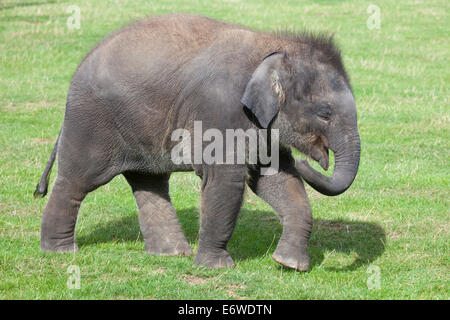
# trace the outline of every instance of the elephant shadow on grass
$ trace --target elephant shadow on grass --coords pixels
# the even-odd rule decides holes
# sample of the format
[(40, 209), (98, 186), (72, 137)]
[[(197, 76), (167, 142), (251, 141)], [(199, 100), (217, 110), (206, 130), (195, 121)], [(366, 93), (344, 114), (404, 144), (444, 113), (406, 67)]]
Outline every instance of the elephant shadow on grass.
[[(311, 261), (311, 269), (323, 263), (328, 252), (336, 252), (356, 256), (351, 264), (340, 267), (326, 267), (325, 270), (336, 271), (351, 271), (370, 263), (383, 254), (385, 247), (385, 232), (380, 225), (370, 222), (358, 222), (341, 219), (337, 220), (315, 219), (309, 249)], [(228, 246), (228, 250), (236, 262), (252, 259), (259, 259), (267, 255), (271, 255), (275, 249), (282, 232), (282, 226), (272, 211), (251, 210), (243, 208), (235, 230)], [(136, 241), (138, 239), (142, 242), (137, 213), (105, 223), (98, 223), (90, 232), (77, 238), (78, 243), (81, 247), (99, 243)], [(188, 240), (192, 244), (197, 243), (199, 226), (199, 211), (195, 208), (176, 210), (184, 232)]]

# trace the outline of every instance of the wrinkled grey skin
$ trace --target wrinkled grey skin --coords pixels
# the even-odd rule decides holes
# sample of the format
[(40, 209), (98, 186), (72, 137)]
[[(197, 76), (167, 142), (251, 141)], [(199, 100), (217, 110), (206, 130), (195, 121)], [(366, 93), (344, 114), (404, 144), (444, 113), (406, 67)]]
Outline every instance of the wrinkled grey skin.
[[(354, 179), (358, 168), (360, 148), (354, 98), (338, 52), (329, 39), (304, 35), (270, 35), (195, 15), (171, 15), (149, 18), (122, 29), (108, 37), (88, 54), (74, 74), (68, 95), (64, 121), (57, 143), (35, 193), (36, 198), (46, 195), (50, 170), (54, 160), (58, 157), (58, 172), (54, 186), (43, 214), (41, 230), (41, 249), (45, 251), (72, 252), (77, 250), (74, 233), (79, 207), (86, 195), (122, 173), (131, 187), (137, 203), (141, 228), (147, 252), (157, 255), (188, 255), (193, 253), (182, 231), (169, 196), (168, 180), (171, 172), (194, 170), (202, 180), (199, 245), (194, 263), (212, 268), (234, 266), (233, 261), (226, 249), (238, 216), (246, 184), (260, 197), (273, 207), (282, 220), (283, 232), (273, 257), (278, 263), (299, 270), (310, 268), (307, 248), (312, 226), (311, 210), (302, 179), (324, 194), (336, 195), (345, 191)], [(280, 171), (270, 176), (260, 175), (260, 165), (175, 165), (170, 158), (170, 151), (174, 144), (170, 139), (171, 131), (177, 128), (192, 130), (194, 120), (203, 121), (203, 128), (233, 129), (266, 128), (280, 130)], [(291, 146), (319, 162), (324, 169), (328, 169), (328, 148), (335, 152), (335, 171), (330, 179), (315, 171), (304, 161), (295, 161), (289, 152)]]

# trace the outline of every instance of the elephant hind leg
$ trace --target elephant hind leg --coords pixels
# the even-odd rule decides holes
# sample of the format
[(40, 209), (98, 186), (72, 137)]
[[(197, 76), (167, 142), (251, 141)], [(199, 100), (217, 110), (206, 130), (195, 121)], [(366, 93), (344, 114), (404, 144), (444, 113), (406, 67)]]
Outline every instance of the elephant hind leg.
[[(64, 133), (64, 128), (58, 148), (58, 173), (49, 199), (43, 213), (41, 228), (41, 249), (45, 251), (68, 252), (74, 252), (78, 250), (74, 235), (78, 212), (81, 204), (88, 193), (107, 183), (120, 173), (99, 148), (92, 144), (92, 140), (83, 140), (83, 138), (69, 130)], [(83, 143), (83, 141), (89, 141), (89, 143)]]
[(41, 239), (40, 245), (42, 251), (68, 252), (75, 252), (79, 250), (76, 244), (74, 234), (79, 208), (87, 192), (78, 186), (71, 180), (58, 175), (54, 185), (49, 199), (44, 210), (41, 225)]
[(245, 179), (247, 175), (247, 168), (243, 166), (223, 165), (205, 167), (202, 174), (202, 196), (200, 226), (198, 251), (194, 262), (195, 264), (205, 266), (209, 268), (215, 268), (234, 267), (234, 262), (227, 250), (227, 245), (232, 235), (238, 216), (242, 202), (245, 186)]
[(169, 175), (147, 175), (129, 172), (124, 174), (132, 189), (138, 207), (140, 227), (144, 238), (146, 251), (150, 254), (155, 255), (188, 255), (192, 254), (192, 250), (181, 228), (174, 208), (170, 200), (169, 191)]

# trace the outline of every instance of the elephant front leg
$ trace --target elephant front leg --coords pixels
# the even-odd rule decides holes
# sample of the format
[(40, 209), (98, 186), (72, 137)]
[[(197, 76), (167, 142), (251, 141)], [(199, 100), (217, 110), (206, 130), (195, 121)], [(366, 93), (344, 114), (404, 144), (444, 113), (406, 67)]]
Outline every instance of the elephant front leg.
[(285, 172), (280, 172), (272, 176), (260, 176), (250, 182), (249, 185), (254, 192), (271, 206), (277, 213), (280, 217), (283, 225), (283, 232), (273, 256), (274, 260), (287, 267), (302, 271), (307, 271), (310, 265), (308, 250), (308, 244), (312, 228), (312, 214), (309, 202), (302, 180), (295, 176)]
[(246, 167), (219, 165), (211, 167), (205, 167), (202, 174), (202, 193), (199, 242), (198, 252), (193, 263), (211, 268), (233, 267), (234, 263), (226, 248), (227, 244), (230, 239), (235, 226), (241, 205), (245, 187)]

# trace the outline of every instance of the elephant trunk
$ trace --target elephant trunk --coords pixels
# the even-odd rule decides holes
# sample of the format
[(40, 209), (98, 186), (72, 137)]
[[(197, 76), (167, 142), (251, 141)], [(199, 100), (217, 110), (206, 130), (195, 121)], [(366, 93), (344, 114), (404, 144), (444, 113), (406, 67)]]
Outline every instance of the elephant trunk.
[(355, 179), (358, 169), (360, 157), (360, 140), (356, 124), (355, 122), (353, 128), (332, 136), (337, 137), (330, 141), (330, 149), (334, 151), (335, 155), (335, 166), (334, 171), (331, 177), (327, 177), (310, 167), (310, 166), (306, 160), (297, 159), (295, 166), (298, 172), (303, 179), (316, 190), (324, 195), (335, 196), (340, 194), (347, 190)]

